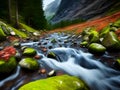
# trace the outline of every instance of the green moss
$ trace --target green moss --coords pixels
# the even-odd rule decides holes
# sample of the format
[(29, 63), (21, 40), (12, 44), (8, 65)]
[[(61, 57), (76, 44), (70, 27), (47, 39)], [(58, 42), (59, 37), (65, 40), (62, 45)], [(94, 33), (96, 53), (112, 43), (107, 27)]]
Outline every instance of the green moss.
[(0, 28), (0, 41), (5, 40), (6, 36), (6, 35), (3, 31), (1, 27)]
[(63, 75), (61, 76), (51, 77), (51, 78), (39, 80), (29, 83), (21, 87), (19, 90), (89, 90), (88, 86), (81, 80), (78, 78), (73, 76)]
[(120, 70), (120, 59), (117, 59), (115, 63), (115, 67)]
[(56, 56), (54, 52), (48, 52), (48, 53), (47, 57), (51, 58), (56, 59)]
[(20, 28), (25, 29), (27, 31), (32, 32), (36, 32), (38, 30), (33, 29), (33, 28), (22, 23), (18, 23), (20, 24)]
[(14, 69), (16, 68), (17, 64), (15, 57), (11, 57), (8, 61), (2, 60), (0, 60), (0, 73), (9, 73)]
[(26, 35), (23, 31), (22, 33), (21, 31), (10, 26), (9, 26), (18, 36), (23, 38), (27, 38), (27, 33)]
[(92, 43), (99, 42), (99, 33), (95, 30), (91, 31), (91, 32), (89, 36), (89, 43)]
[(19, 65), (23, 68), (29, 69), (30, 70), (34, 70), (38, 69), (39, 65), (39, 64), (35, 59), (31, 58), (26, 58), (22, 59), (19, 63)]
[(23, 52), (23, 55), (26, 56), (35, 56), (37, 52), (36, 51), (34, 48), (25, 48)]
[(102, 46), (103, 44), (106, 48), (112, 50), (110, 49), (115, 50), (119, 50), (120, 48), (120, 42), (117, 36), (114, 32), (110, 32), (108, 33), (107, 33), (101, 43), (102, 43)]
[(106, 48), (102, 45), (97, 43), (94, 43), (90, 44), (88, 48), (91, 53), (96, 54), (103, 54), (106, 50)]

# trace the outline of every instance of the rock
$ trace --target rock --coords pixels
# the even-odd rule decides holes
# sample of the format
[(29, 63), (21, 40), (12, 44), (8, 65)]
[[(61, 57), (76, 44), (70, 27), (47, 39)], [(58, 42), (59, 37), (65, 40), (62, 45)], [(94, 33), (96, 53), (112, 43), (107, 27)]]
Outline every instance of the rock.
[(119, 70), (120, 70), (120, 59), (117, 59), (115, 63), (115, 67)]
[(114, 32), (110, 32), (108, 33), (107, 33), (101, 43), (103, 44), (101, 45), (104, 45), (107, 49), (112, 50), (119, 50), (120, 48), (120, 42), (117, 36)]
[(88, 42), (86, 41), (84, 41), (80, 43), (80, 46), (83, 47), (87, 47), (88, 46)]
[(93, 43), (91, 44), (90, 44), (88, 48), (89, 52), (93, 53), (94, 54), (101, 54), (105, 53), (106, 49), (103, 45), (97, 43)]
[(6, 35), (3, 31), (1, 27), (0, 28), (0, 41), (2, 41), (6, 39)]
[(18, 51), (17, 50), (15, 57), (17, 61), (20, 61), (22, 56), (20, 52)]
[(50, 78), (39, 80), (31, 82), (19, 88), (18, 90), (34, 90), (32, 89), (37, 90), (89, 90), (88, 86), (81, 80), (79, 78), (72, 76), (66, 75), (62, 75), (60, 76), (50, 77)]
[(46, 69), (40, 69), (38, 72), (41, 74), (46, 74)]
[(27, 48), (29, 47), (25, 46), (22, 46), (21, 49), (23, 51)]
[(85, 29), (84, 29), (82, 33), (82, 37), (83, 41), (88, 41), (88, 43), (100, 42), (99, 41), (99, 34), (94, 27), (89, 27)]
[(25, 56), (29, 56), (34, 57), (37, 53), (35, 49), (34, 48), (30, 48), (28, 47), (24, 49), (23, 54)]
[(99, 33), (100, 33), (100, 38), (104, 38), (108, 32), (109, 33), (111, 31), (112, 31), (110, 26), (106, 26), (106, 27), (102, 29)]
[(20, 48), (21, 47), (21, 43), (20, 42), (16, 42), (12, 45), (16, 48)]
[(55, 53), (51, 51), (52, 52), (48, 52), (47, 57), (50, 58), (56, 59), (56, 57)]
[(34, 56), (34, 58), (38, 60), (42, 58), (42, 56), (38, 55)]
[(9, 73), (15, 69), (17, 65), (17, 63), (15, 57), (9, 57), (11, 58), (7, 61), (3, 60), (4, 59), (0, 60), (0, 73)]
[(39, 68), (39, 63), (37, 62), (38, 61), (32, 58), (23, 58), (19, 63), (19, 65), (23, 68), (30, 70), (35, 70)]
[(53, 70), (48, 73), (48, 77), (56, 76), (56, 74), (55, 70)]
[(91, 32), (89, 36), (89, 43), (94, 43), (99, 42), (99, 33), (95, 30), (91, 31)]
[(33, 35), (36, 36), (40, 36), (40, 33), (36, 31), (37, 32), (33, 32)]
[(1, 25), (2, 30), (3, 30), (6, 35), (10, 35), (10, 31), (6, 28), (8, 27), (4, 25)]
[(51, 38), (51, 43), (56, 43), (57, 42), (55, 38), (53, 38), (52, 40)]

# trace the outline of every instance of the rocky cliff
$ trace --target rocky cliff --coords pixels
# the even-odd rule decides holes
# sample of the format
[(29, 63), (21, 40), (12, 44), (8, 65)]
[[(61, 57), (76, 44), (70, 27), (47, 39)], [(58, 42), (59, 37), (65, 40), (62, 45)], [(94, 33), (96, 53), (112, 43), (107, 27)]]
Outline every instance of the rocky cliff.
[(85, 20), (91, 19), (91, 18), (104, 15), (107, 11), (111, 9), (113, 6), (118, 5), (120, 6), (120, 1), (118, 0), (61, 0), (60, 6), (59, 6), (58, 10), (54, 16), (51, 21), (52, 22), (54, 23), (59, 22), (63, 20), (72, 20), (76, 19), (81, 18)]

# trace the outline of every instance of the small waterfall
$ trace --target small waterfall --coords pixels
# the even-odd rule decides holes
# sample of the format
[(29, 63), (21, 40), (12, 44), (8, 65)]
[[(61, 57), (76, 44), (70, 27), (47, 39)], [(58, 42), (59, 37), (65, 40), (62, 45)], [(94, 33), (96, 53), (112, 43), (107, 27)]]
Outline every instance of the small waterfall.
[[(92, 90), (120, 90), (120, 72), (117, 71), (113, 69), (106, 66), (94, 58), (92, 54), (86, 53), (80, 50), (76, 50), (71, 48), (56, 48), (54, 49), (49, 50), (53, 52), (54, 52), (57, 57), (60, 57), (57, 59), (61, 59), (57, 61), (57, 60), (49, 58), (46, 57), (42, 58), (42, 62), (46, 64), (52, 68), (56, 70), (61, 70), (71, 75), (76, 76), (77, 76), (86, 82), (91, 89)], [(60, 61), (62, 62), (59, 62)]]

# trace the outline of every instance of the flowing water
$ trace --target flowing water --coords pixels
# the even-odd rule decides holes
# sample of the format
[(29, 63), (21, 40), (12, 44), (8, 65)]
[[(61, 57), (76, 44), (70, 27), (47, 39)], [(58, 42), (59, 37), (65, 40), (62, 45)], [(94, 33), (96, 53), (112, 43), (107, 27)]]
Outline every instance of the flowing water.
[[(37, 50), (38, 54), (42, 56), (43, 58), (37, 61), (39, 62), (41, 67), (39, 68), (45, 68), (47, 71), (48, 72), (53, 69), (57, 71), (61, 71), (67, 74), (74, 75), (72, 76), (77, 76), (81, 79), (85, 81), (87, 83), (91, 90), (120, 90), (120, 71), (116, 70), (114, 66), (114, 63), (116, 59), (120, 57), (120, 53), (109, 53), (107, 52), (103, 55), (99, 56), (91, 54), (90, 54), (86, 48), (82, 48), (80, 47), (81, 37), (73, 34), (67, 34), (63, 33), (59, 34), (60, 33), (54, 33), (56, 34), (52, 34), (48, 35), (41, 39), (40, 40), (39, 42), (32, 42), (22, 43), (22, 46), (27, 46), (35, 48)], [(40, 74), (36, 71), (33, 72), (24, 70), (22, 69), (18, 66), (16, 70), (10, 75), (6, 75), (4, 76), (0, 75), (1, 79), (0, 77), (0, 90), (16, 90), (21, 86), (28, 82), (44, 78), (47, 78), (47, 76), (42, 74)], [(46, 54), (50, 52), (54, 52), (55, 56), (56, 54), (56, 59), (48, 58)], [(46, 52), (41, 49), (46, 48), (47, 50), (47, 52)], [(51, 42), (54, 38), (55, 40), (55, 42)]]

